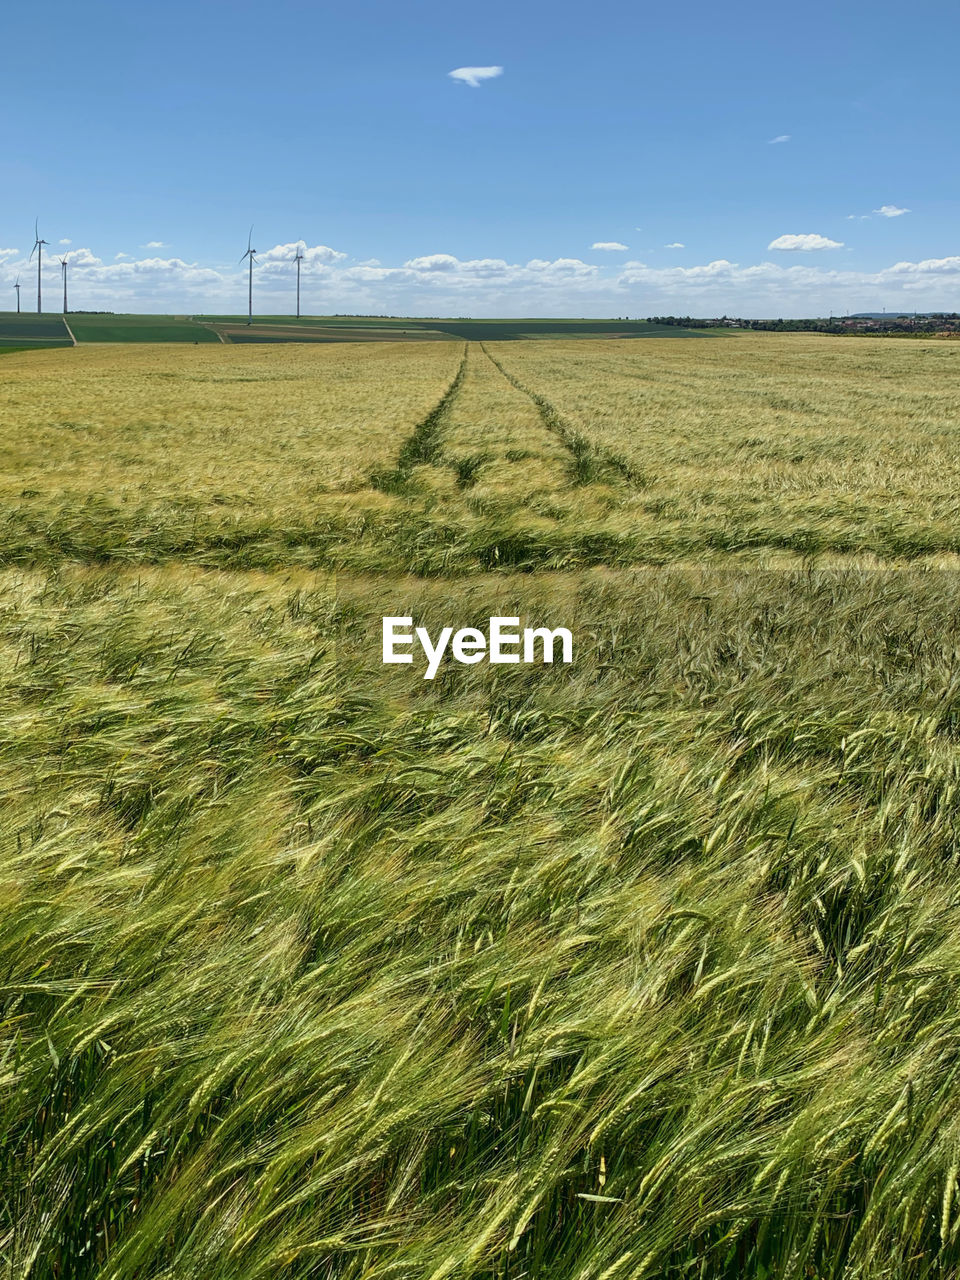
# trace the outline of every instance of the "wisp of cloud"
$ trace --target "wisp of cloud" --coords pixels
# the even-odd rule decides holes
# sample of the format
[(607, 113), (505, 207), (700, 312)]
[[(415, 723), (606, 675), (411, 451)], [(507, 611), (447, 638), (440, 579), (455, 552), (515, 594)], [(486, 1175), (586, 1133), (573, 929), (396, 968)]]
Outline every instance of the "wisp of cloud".
[(449, 77), (475, 88), (480, 86), (482, 82), (502, 75), (504, 68), (500, 66), (489, 66), (485, 67), (461, 67), (448, 73)]
[(769, 243), (768, 249), (789, 252), (804, 252), (843, 248), (843, 242), (836, 241), (818, 234), (786, 234), (778, 237)]

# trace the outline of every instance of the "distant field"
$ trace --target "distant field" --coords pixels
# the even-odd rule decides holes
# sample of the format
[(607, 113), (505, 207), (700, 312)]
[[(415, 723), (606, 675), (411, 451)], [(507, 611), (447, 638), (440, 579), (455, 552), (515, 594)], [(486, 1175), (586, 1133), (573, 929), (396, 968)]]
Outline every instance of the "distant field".
[(189, 342), (206, 343), (219, 341), (217, 334), (187, 317), (138, 315), (87, 315), (72, 313), (68, 316), (68, 322), (79, 343), (162, 342), (182, 343)]
[(456, 340), (453, 335), (434, 328), (403, 327), (399, 326), (389, 327), (376, 325), (344, 327), (316, 322), (299, 322), (279, 319), (262, 322), (259, 319), (249, 326), (244, 323), (217, 322), (213, 327), (224, 340), (231, 343), (323, 342), (448, 341)]
[(512, 340), (532, 338), (582, 337), (605, 338), (701, 338), (708, 335), (669, 326), (659, 326), (642, 321), (564, 320), (522, 320), (474, 320), (433, 322), (439, 329), (465, 339), (481, 341)]
[(530, 338), (602, 338), (655, 337), (678, 338), (701, 337), (706, 335), (674, 327), (653, 325), (644, 321), (564, 320), (549, 319), (488, 320), (427, 319), (360, 317), (325, 317), (255, 316), (253, 326), (247, 326), (244, 316), (206, 316), (197, 318), (210, 324), (230, 342), (267, 341), (314, 341), (402, 340), (450, 338), (466, 340), (514, 340)]
[[(182, 316), (73, 313), (66, 320), (78, 343), (251, 343), (395, 341), (512, 340), (531, 338), (703, 338), (705, 334), (638, 321), (550, 320), (424, 320), (399, 318), (255, 316), (251, 326), (244, 316)], [(73, 344), (59, 314), (0, 313), (0, 344), (22, 347)]]
[(0, 347), (32, 348), (31, 347), (43, 348), (51, 346), (73, 346), (72, 342), (60, 316), (48, 314), (0, 312)]

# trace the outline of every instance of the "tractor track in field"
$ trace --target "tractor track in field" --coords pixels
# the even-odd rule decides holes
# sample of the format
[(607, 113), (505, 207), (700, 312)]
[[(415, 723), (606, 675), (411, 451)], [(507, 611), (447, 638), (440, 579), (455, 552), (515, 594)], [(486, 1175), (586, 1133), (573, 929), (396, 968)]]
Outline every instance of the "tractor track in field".
[(415, 466), (438, 463), (442, 452), (442, 437), (444, 423), (459, 393), (467, 371), (471, 343), (467, 342), (464, 346), (462, 357), (454, 377), (439, 401), (416, 425), (399, 450), (396, 465), (393, 469), (374, 472), (369, 476), (369, 482), (372, 486), (385, 492), (402, 493), (406, 487)]
[(510, 385), (533, 402), (545, 428), (557, 437), (570, 454), (573, 478), (577, 484), (584, 484), (603, 479), (603, 473), (612, 471), (621, 479), (637, 489), (648, 488), (649, 478), (619, 455), (588, 439), (573, 427), (547, 398), (529, 388), (486, 349), (484, 342), (479, 342), (480, 349)]
[(544, 428), (559, 441), (569, 455), (570, 479), (576, 486), (616, 479), (640, 490), (648, 486), (648, 478), (623, 458), (586, 437), (570, 424), (549, 400), (527, 386), (490, 353), (482, 341), (467, 341), (456, 373), (438, 402), (416, 425), (400, 447), (394, 467), (371, 472), (368, 480), (371, 486), (385, 492), (403, 496), (409, 496), (409, 484), (415, 467), (425, 465), (440, 466), (443, 462), (444, 430), (461, 392), (471, 360), (477, 358), (471, 349), (476, 347), (509, 385), (533, 404)]

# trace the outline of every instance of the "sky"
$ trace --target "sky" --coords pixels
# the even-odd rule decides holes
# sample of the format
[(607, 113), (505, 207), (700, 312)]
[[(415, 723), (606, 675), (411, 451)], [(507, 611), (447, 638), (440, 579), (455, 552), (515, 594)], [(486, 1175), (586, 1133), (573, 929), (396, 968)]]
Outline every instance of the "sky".
[(810, 0), (799, 6), (752, 0), (691, 0), (680, 6), (633, 0), (490, 0), (468, 7), (428, 0), (342, 2), (180, 0), (149, 6), (124, 0), (45, 1), (41, 24), (29, 6), (8, 7), (3, 22), (6, 109), (0, 207), (0, 307), (13, 309), (18, 273), (23, 308), (36, 309), (34, 219), (44, 240), (44, 309), (60, 310), (60, 256), (67, 259), (71, 309), (214, 314), (246, 310), (247, 273), (239, 261), (253, 224), (255, 312), (292, 311), (296, 245), (303, 244), (303, 308), (306, 313), (481, 316), (818, 315), (870, 310), (960, 310), (960, 174), (956, 121), (960, 7), (952, 0), (905, 6), (898, 0)]

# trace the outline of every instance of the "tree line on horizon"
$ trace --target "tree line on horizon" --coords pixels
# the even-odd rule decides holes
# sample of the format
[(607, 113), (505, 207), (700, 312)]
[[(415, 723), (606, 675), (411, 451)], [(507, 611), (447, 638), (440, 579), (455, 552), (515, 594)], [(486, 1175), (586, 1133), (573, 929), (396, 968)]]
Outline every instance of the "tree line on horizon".
[(648, 316), (649, 323), (687, 328), (708, 328), (725, 327), (769, 331), (794, 331), (842, 334), (865, 332), (885, 334), (925, 334), (949, 331), (960, 332), (960, 313), (935, 312), (914, 316), (904, 314), (885, 316), (854, 315), (841, 317), (786, 319), (754, 319), (726, 316), (707, 318), (698, 318), (689, 316)]

